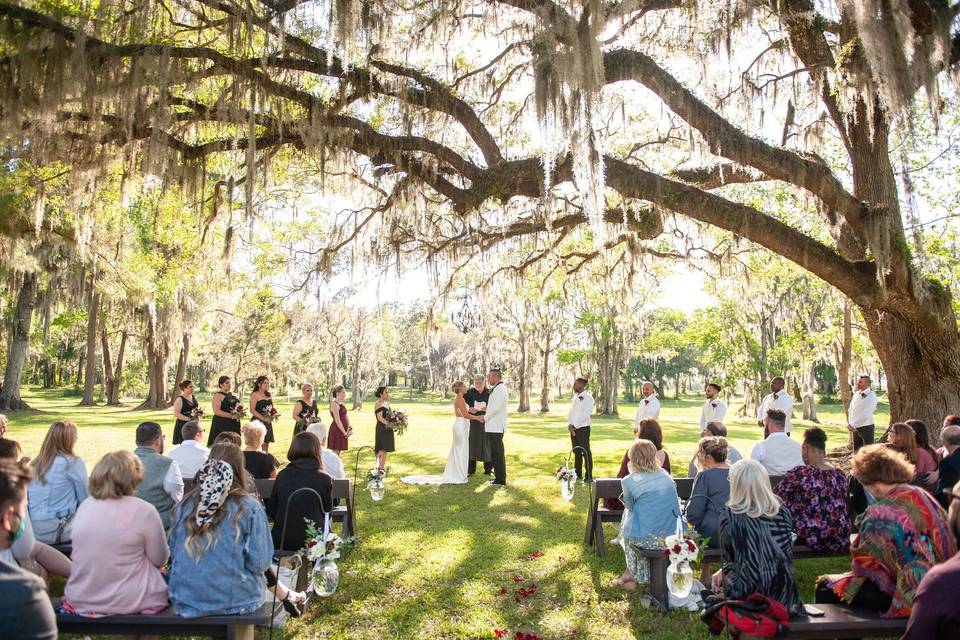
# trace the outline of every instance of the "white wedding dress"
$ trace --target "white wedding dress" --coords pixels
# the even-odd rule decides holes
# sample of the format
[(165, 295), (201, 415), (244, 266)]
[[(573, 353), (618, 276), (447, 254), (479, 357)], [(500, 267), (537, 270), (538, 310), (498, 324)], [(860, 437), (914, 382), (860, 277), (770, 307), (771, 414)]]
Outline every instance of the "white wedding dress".
[(414, 475), (401, 478), (402, 482), (409, 484), (464, 484), (468, 482), (469, 434), (469, 419), (457, 416), (453, 425), (453, 442), (448, 456), (448, 460), (442, 476), (430, 475)]

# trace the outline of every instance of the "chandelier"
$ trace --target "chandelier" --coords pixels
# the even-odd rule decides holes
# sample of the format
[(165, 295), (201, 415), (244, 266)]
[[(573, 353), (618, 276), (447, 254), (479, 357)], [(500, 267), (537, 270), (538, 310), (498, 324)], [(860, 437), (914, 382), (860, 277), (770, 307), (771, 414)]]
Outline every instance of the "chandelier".
[(472, 301), (467, 293), (460, 295), (461, 305), (451, 313), (450, 320), (455, 327), (464, 334), (477, 329), (482, 326), (482, 320), (479, 307)]

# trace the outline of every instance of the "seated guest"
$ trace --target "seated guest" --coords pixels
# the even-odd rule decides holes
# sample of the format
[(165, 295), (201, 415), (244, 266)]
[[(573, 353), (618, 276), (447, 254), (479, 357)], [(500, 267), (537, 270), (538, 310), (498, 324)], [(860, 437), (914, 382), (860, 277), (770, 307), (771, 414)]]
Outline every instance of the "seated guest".
[(765, 431), (769, 434), (763, 441), (754, 446), (750, 457), (761, 464), (767, 471), (769, 475), (783, 475), (789, 470), (803, 463), (800, 444), (793, 440), (785, 433), (786, 415), (781, 409), (769, 409), (766, 414), (764, 421)]
[[(24, 530), (21, 536), (10, 546), (4, 549), (0, 549), (0, 560), (12, 565), (33, 562), (39, 565), (40, 571), (64, 577), (69, 577), (71, 570), (71, 561), (64, 554), (47, 544), (36, 541), (28, 514), (24, 516)], [(18, 442), (4, 438), (0, 438), (0, 460), (7, 460), (11, 462), (17, 462), (20, 457), (21, 450)], [(46, 577), (42, 572), (40, 577)]]
[(169, 553), (163, 525), (157, 511), (152, 505), (132, 495), (143, 478), (143, 466), (138, 457), (129, 451), (119, 451), (107, 454), (94, 466), (90, 478), (90, 498), (81, 505), (74, 520), (72, 560), (75, 568), (64, 590), (63, 610), (83, 615), (98, 614), (155, 614), (168, 607), (167, 584), (160, 570), (168, 559)]
[(246, 446), (243, 450), (246, 472), (255, 479), (262, 480), (276, 477), (279, 464), (272, 454), (261, 450), (263, 442), (267, 432), (266, 427), (257, 420), (243, 425), (242, 430), (243, 438)]
[(0, 438), (3, 438), (7, 430), (8, 424), (8, 419), (6, 415), (0, 413)]
[(340, 457), (326, 447), (328, 427), (322, 423), (314, 423), (307, 427), (306, 431), (315, 435), (319, 439), (321, 446), (321, 459), (324, 470), (334, 479), (346, 479), (346, 475), (343, 463)]
[[(634, 431), (635, 438), (647, 440), (653, 443), (657, 451), (657, 463), (670, 475), (671, 469), (669, 457), (662, 447), (662, 431), (658, 422), (654, 419), (645, 418), (640, 420), (635, 424)], [(630, 473), (628, 465), (629, 461), (629, 447), (624, 454), (616, 477), (620, 479), (627, 477)], [(609, 509), (618, 510), (623, 510), (623, 503), (618, 498), (604, 498), (604, 506)]]
[[(0, 637), (14, 639), (53, 640), (57, 639), (57, 628), (55, 616), (44, 583), (39, 577), (0, 559)], [(32, 470), (27, 464), (0, 458), (0, 551), (7, 549), (23, 535), (27, 510), (27, 489), (32, 477)]]
[(774, 491), (793, 516), (796, 536), (796, 544), (807, 545), (819, 551), (839, 552), (848, 549), (852, 527), (847, 509), (848, 480), (843, 472), (826, 462), (826, 434), (821, 428), (813, 427), (805, 430), (802, 447), (803, 465), (788, 470)]
[(621, 480), (623, 500), (626, 509), (621, 526), (620, 536), (625, 555), (626, 570), (613, 584), (634, 591), (639, 583), (649, 583), (650, 576), (648, 559), (638, 556), (632, 544), (662, 546), (664, 537), (675, 533), (680, 512), (678, 496), (674, 482), (661, 467), (656, 457), (657, 450), (652, 442), (638, 438), (628, 450), (629, 475)]
[(730, 484), (730, 497), (728, 505), (721, 513), (719, 524), (720, 543), (724, 554), (732, 560), (713, 575), (712, 583), (715, 589), (723, 588), (725, 598), (741, 599), (755, 592), (781, 602), (791, 614), (801, 614), (803, 610), (798, 591), (792, 559), (793, 535), (793, 519), (789, 509), (782, 505), (772, 490), (767, 470), (755, 460), (743, 460), (731, 467), (729, 474)]
[[(960, 632), (960, 608), (957, 607), (956, 594), (960, 592), (960, 554), (956, 554), (948, 560), (931, 568), (922, 578), (916, 591), (908, 625), (902, 640), (955, 640)], [(960, 540), (960, 482), (945, 492), (951, 500), (947, 521), (955, 536)]]
[(949, 492), (954, 485), (960, 481), (960, 436), (960, 426), (952, 425), (944, 428), (941, 433), (942, 449), (946, 452), (938, 466), (938, 483), (936, 494), (938, 501), (946, 508), (950, 500)]
[(953, 535), (946, 523), (943, 510), (926, 490), (909, 484), (915, 475), (913, 467), (902, 454), (885, 445), (869, 445), (858, 450), (853, 459), (852, 472), (867, 493), (877, 501), (866, 508), (859, 524), (860, 530), (851, 545), (851, 571), (844, 574), (823, 576), (817, 581), (816, 602), (845, 604), (881, 612), (887, 617), (909, 617), (916, 588), (923, 575), (933, 566), (951, 557), (957, 551)]
[[(960, 426), (960, 416), (950, 414), (945, 418), (942, 426), (942, 430), (952, 426)], [(944, 458), (947, 454), (946, 448), (942, 446), (936, 450), (940, 459)]]
[(225, 442), (232, 444), (242, 449), (243, 445), (243, 441), (241, 435), (238, 433), (230, 431), (231, 432), (222, 432), (215, 437), (214, 443)]
[[(287, 454), (289, 464), (278, 473), (267, 507), (268, 513), (274, 522), (272, 532), (275, 549), (293, 551), (301, 549), (305, 543), (305, 519), (310, 519), (319, 527), (323, 526), (325, 513), (332, 511), (332, 479), (324, 470), (321, 462), (320, 443), (313, 433), (303, 432), (294, 436)], [(319, 499), (311, 492), (303, 491), (295, 496), (288, 509), (288, 503), (296, 490), (307, 487), (319, 493)]]
[(164, 450), (164, 437), (160, 425), (154, 422), (143, 422), (136, 428), (136, 448), (134, 452), (143, 465), (143, 479), (136, 488), (136, 496), (152, 505), (157, 509), (165, 529), (169, 527), (172, 508), (182, 499), (184, 485), (179, 465), (167, 456), (162, 455)]
[(177, 614), (187, 617), (246, 614), (256, 611), (264, 602), (264, 591), (269, 586), (294, 616), (300, 614), (292, 600), (302, 601), (305, 595), (288, 591), (270, 570), (273, 548), (266, 515), (260, 501), (247, 491), (243, 457), (239, 448), (228, 442), (215, 442), (211, 449), (209, 458), (199, 473), (194, 487), (174, 511), (169, 539), (171, 554), (169, 596)]
[(209, 456), (209, 449), (202, 444), (204, 440), (204, 429), (198, 421), (192, 420), (182, 424), (181, 431), (182, 441), (180, 445), (171, 450), (168, 456), (179, 466), (182, 478), (187, 478), (192, 480)]
[(701, 470), (694, 481), (689, 499), (686, 504), (686, 514), (689, 524), (693, 525), (703, 538), (709, 538), (709, 548), (719, 548), (718, 529), (719, 512), (726, 506), (730, 493), (729, 477), (730, 465), (727, 459), (728, 448), (726, 437), (703, 437), (698, 444), (698, 465)]
[(59, 421), (52, 424), (44, 439), (39, 454), (33, 461), (34, 478), (30, 485), (28, 498), (30, 518), (36, 539), (47, 544), (69, 543), (71, 534), (71, 521), (80, 504), (88, 495), (86, 468), (83, 461), (73, 453), (77, 438), (76, 424), (68, 421)]
[(932, 470), (936, 471), (936, 465), (927, 452), (918, 451), (916, 435), (912, 427), (904, 422), (891, 424), (887, 433), (887, 443), (889, 447), (902, 454), (914, 468), (913, 484), (933, 490), (933, 487), (928, 487), (926, 480), (927, 474)]
[[(722, 422), (712, 421), (707, 424), (700, 434), (700, 438), (713, 437), (720, 437), (727, 438), (727, 430), (725, 426)], [(728, 440), (727, 447), (727, 462), (731, 465), (742, 459), (742, 456), (738, 450), (730, 445)], [(688, 477), (695, 477), (698, 472), (697, 464), (699, 451), (695, 453), (688, 466)]]
[(938, 466), (941, 456), (930, 445), (928, 430), (924, 422), (916, 419), (911, 419), (904, 422), (914, 431), (915, 438), (917, 462), (914, 468), (919, 480), (918, 484), (931, 491), (935, 491), (939, 475)]

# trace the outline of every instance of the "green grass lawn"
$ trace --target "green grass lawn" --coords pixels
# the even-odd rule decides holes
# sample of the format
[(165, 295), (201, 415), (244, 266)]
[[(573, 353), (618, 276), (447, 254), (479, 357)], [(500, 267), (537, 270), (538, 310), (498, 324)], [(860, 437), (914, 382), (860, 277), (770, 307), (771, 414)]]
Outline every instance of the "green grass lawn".
[[(331, 598), (313, 603), (306, 618), (287, 625), (287, 637), (362, 639), (395, 638), (492, 638), (494, 628), (535, 633), (544, 638), (708, 638), (707, 632), (694, 614), (673, 611), (665, 617), (642, 605), (639, 597), (609, 586), (623, 569), (623, 552), (609, 545), (607, 557), (601, 560), (582, 544), (589, 490), (579, 486), (574, 503), (562, 502), (553, 474), (571, 445), (565, 427), (567, 405), (556, 404), (549, 414), (511, 415), (506, 437), (508, 488), (492, 488), (481, 475), (462, 486), (425, 487), (403, 485), (398, 479), (405, 474), (442, 473), (451, 441), (452, 410), (446, 402), (421, 399), (415, 402), (392, 401), (410, 415), (410, 429), (397, 441), (398, 451), (390, 456), (386, 499), (375, 504), (362, 489), (357, 491), (359, 543), (341, 566), (341, 589)], [(11, 415), (10, 437), (20, 441), (27, 455), (35, 456), (49, 422), (66, 417), (77, 422), (80, 432), (78, 451), (90, 468), (104, 452), (132, 447), (137, 423), (149, 418), (173, 427), (170, 412), (134, 412), (127, 408), (77, 408), (77, 398), (31, 388), (25, 397), (36, 409)], [(699, 399), (664, 400), (660, 421), (676, 475), (684, 475), (698, 439)], [(614, 477), (630, 434), (635, 405), (624, 405), (619, 419), (595, 419), (592, 437), (596, 477)], [(817, 574), (842, 570), (848, 563), (842, 559), (798, 561), (802, 593), (809, 602)], [(350, 442), (352, 449), (373, 444), (373, 403), (349, 415), (356, 434)], [(758, 428), (748, 420), (727, 420), (732, 443), (746, 456), (759, 437)], [(847, 442), (839, 405), (821, 407), (820, 418), (833, 446)], [(274, 451), (282, 461), (292, 434), (292, 420), (287, 417), (279, 423)], [(374, 464), (372, 453), (364, 451), (359, 466), (361, 475)], [(294, 398), (278, 402), (281, 416), (289, 416)], [(534, 595), (517, 600), (516, 592), (537, 585)], [(353, 471), (355, 456), (346, 454), (348, 474)], [(809, 425), (795, 419), (795, 431)]]

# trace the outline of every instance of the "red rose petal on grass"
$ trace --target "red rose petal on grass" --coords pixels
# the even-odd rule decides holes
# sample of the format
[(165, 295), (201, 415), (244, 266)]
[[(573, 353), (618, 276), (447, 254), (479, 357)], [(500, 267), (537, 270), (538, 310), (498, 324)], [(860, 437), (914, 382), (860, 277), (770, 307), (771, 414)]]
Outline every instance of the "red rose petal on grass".
[(518, 575), (514, 575), (513, 578), (514, 582), (517, 583), (521, 582), (521, 577)]
[(498, 593), (502, 594), (506, 594), (507, 592), (507, 591), (506, 587), (501, 587), (500, 592)]

